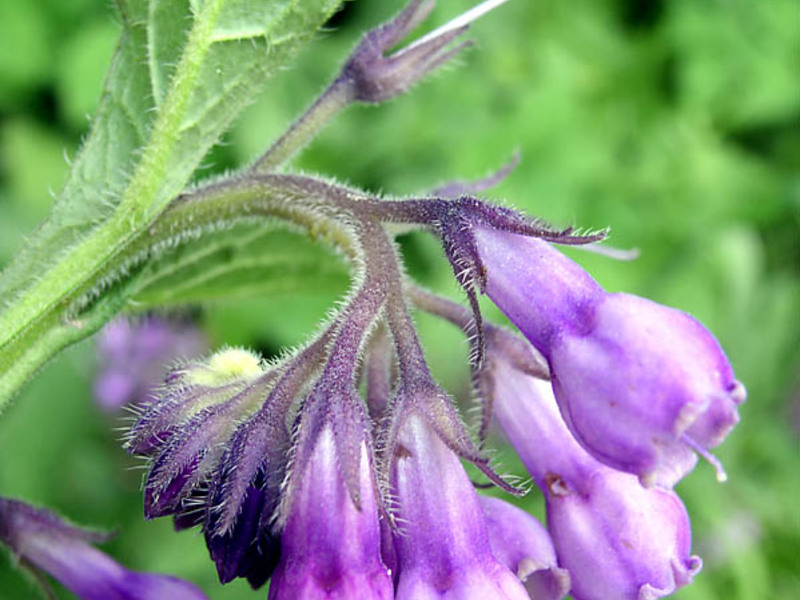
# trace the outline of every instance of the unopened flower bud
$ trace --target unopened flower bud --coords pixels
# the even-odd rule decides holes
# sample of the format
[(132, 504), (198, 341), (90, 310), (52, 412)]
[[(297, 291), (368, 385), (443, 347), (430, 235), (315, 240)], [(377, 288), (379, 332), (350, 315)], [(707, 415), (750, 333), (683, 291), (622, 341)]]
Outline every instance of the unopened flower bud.
[(474, 489), (458, 458), (441, 440), (424, 419), (411, 413), (402, 426), (392, 469), (392, 493), (396, 499), (399, 534), (394, 537), (398, 568), (396, 600), (446, 599), (471, 600), (527, 600), (528, 595), (514, 574), (497, 560), (491, 550), (486, 518)]

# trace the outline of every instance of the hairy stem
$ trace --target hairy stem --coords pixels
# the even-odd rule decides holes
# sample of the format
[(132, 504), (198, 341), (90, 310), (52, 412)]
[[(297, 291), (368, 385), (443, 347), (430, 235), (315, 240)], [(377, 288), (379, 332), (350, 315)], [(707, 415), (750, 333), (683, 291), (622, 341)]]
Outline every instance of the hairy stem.
[(342, 209), (324, 193), (324, 184), (317, 189), (299, 187), (290, 180), (275, 177), (266, 179), (238, 179), (210, 185), (179, 197), (171, 203), (156, 222), (128, 240), (111, 258), (106, 257), (78, 289), (67, 295), (57, 304), (41, 312), (39, 316), (0, 347), (0, 409), (8, 402), (31, 375), (57, 353), (68, 346), (89, 336), (125, 307), (127, 299), (138, 291), (136, 274), (140, 268), (167, 248), (186, 241), (213, 227), (225, 226), (250, 218), (274, 217), (291, 222), (320, 236), (340, 247), (354, 260), (357, 250)]
[(349, 81), (339, 77), (321, 95), (290, 127), (249, 169), (252, 173), (263, 174), (268, 173), (286, 162), (295, 154), (305, 146), (340, 112), (354, 100), (353, 88)]

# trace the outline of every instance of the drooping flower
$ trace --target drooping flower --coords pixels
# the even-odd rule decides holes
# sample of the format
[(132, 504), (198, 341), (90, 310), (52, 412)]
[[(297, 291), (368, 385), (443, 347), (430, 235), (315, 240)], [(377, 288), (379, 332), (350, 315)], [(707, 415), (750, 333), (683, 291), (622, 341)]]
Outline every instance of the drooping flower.
[(735, 380), (731, 366), (715, 338), (690, 315), (632, 295), (605, 292), (585, 271), (546, 242), (485, 227), (474, 228), (481, 261), (486, 273), (486, 292), (537, 349), (547, 358), (560, 411), (577, 440), (597, 458), (615, 468), (639, 475), (645, 485), (659, 484), (671, 486), (695, 466), (697, 451), (719, 466), (707, 450), (719, 444), (739, 420), (737, 406), (746, 398), (743, 386)]
[(400, 428), (399, 442), (395, 445), (391, 475), (391, 492), (394, 498), (399, 531), (393, 538), (397, 564), (396, 600), (482, 600), (489, 598), (500, 600), (523, 600), (529, 597), (515, 575), (494, 556), (490, 544), (486, 518), (473, 486), (455, 453), (448, 448), (421, 415), (410, 413)]
[(522, 581), (531, 598), (535, 600), (559, 600), (567, 594), (571, 586), (569, 571), (558, 566), (556, 555), (552, 540), (546, 528), (533, 516), (521, 509), (498, 498), (480, 496), (480, 500), (487, 522), (492, 551), (496, 558)]
[(114, 411), (130, 403), (141, 401), (160, 384), (170, 363), (176, 360), (201, 354), (207, 350), (208, 344), (203, 335), (197, 328), (186, 322), (170, 321), (151, 315), (138, 321), (119, 319), (110, 323), (100, 332), (97, 342), (97, 350), (100, 363), (98, 375), (94, 383), (94, 396), (102, 408), (108, 411)]
[(270, 588), (270, 600), (307, 600), (338, 599), (389, 600), (393, 598), (393, 589), (389, 572), (380, 557), (381, 536), (370, 457), (365, 444), (360, 444), (358, 496), (360, 506), (356, 506), (341, 471), (332, 425), (324, 425), (317, 435), (316, 443), (309, 459), (300, 465), (301, 472), (297, 473), (296, 488), (288, 497), (286, 521), (281, 533), (282, 546), (281, 559), (275, 571)]
[(549, 383), (529, 376), (515, 370), (501, 358), (495, 357), (490, 368), (494, 395), (494, 414), (500, 427), (545, 495), (548, 524), (560, 565), (569, 571), (572, 579), (571, 593), (576, 600), (650, 600), (668, 595), (689, 582), (702, 565), (700, 559), (690, 554), (691, 535), (689, 519), (683, 503), (673, 491), (656, 486), (645, 489), (635, 476), (611, 468), (597, 461), (576, 442), (560, 415)]
[(109, 536), (70, 525), (50, 511), (37, 508), (20, 501), (0, 497), (0, 542), (6, 545), (13, 556), (36, 569), (49, 574), (83, 600), (207, 600), (206, 596), (195, 586), (179, 578), (167, 575), (130, 571), (91, 545), (105, 541)]

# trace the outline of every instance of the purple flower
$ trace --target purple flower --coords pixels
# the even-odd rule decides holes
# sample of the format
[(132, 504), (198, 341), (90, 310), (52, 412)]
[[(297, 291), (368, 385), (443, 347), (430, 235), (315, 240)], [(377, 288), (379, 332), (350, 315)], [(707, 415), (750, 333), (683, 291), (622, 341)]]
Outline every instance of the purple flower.
[(141, 401), (162, 381), (169, 365), (180, 357), (190, 357), (201, 354), (207, 350), (208, 344), (201, 332), (189, 324), (164, 320), (152, 315), (137, 322), (121, 319), (111, 322), (100, 333), (97, 342), (97, 349), (100, 360), (100, 370), (94, 385), (94, 396), (101, 407), (109, 411), (114, 411), (131, 402)]
[(0, 541), (8, 546), (14, 556), (37, 569), (48, 573), (83, 600), (201, 600), (207, 600), (206, 596), (194, 585), (172, 576), (134, 572), (126, 569), (105, 554), (94, 548), (91, 544), (104, 541), (108, 536), (69, 525), (53, 513), (43, 509), (38, 509), (20, 501), (0, 497)]
[(176, 530), (202, 525), (211, 558), (216, 564), (220, 581), (225, 583), (244, 576), (255, 589), (262, 586), (269, 578), (278, 560), (281, 546), (269, 527), (280, 493), (280, 483), (289, 446), (289, 432), (283, 415), (274, 415), (269, 409), (284, 388), (276, 382), (278, 374), (263, 364), (257, 355), (238, 349), (222, 349), (205, 360), (185, 364), (170, 371), (160, 392), (138, 407), (139, 418), (128, 433), (126, 447), (132, 453), (147, 457), (151, 460), (144, 488), (145, 517), (173, 516)]
[(491, 546), (494, 555), (501, 563), (515, 573), (523, 583), (531, 598), (538, 600), (558, 600), (566, 596), (570, 588), (570, 576), (568, 571), (558, 567), (555, 550), (550, 536), (546, 528), (535, 518), (523, 510), (498, 498), (481, 496), (480, 501), (487, 521)]
[(723, 478), (720, 466), (707, 450), (719, 444), (738, 421), (737, 405), (745, 399), (744, 387), (735, 380), (731, 366), (715, 338), (690, 315), (634, 296), (605, 292), (584, 270), (542, 240), (478, 226), (475, 232), (482, 264), (486, 271), (486, 292), (549, 362), (554, 391), (563, 417), (580, 443), (598, 459), (615, 468), (639, 475), (645, 485), (659, 484), (671, 486), (695, 466), (697, 451), (712, 461)]
[(282, 548), (281, 559), (273, 575), (269, 596), (270, 600), (311, 600), (334, 599), (389, 600), (393, 598), (393, 589), (388, 570), (381, 561), (380, 552), (381, 538), (370, 458), (365, 444), (361, 443), (359, 494), (360, 508), (355, 505), (339, 467), (333, 427), (325, 425), (319, 433), (309, 460), (302, 464), (302, 472), (297, 474), (296, 487), (289, 496), (286, 522), (281, 534)]
[(490, 367), (493, 385), (495, 418), (545, 495), (548, 524), (560, 565), (569, 571), (572, 579), (571, 593), (576, 600), (645, 600), (666, 596), (690, 581), (701, 565), (699, 558), (690, 555), (691, 536), (689, 519), (683, 504), (675, 492), (658, 487), (644, 488), (635, 476), (612, 469), (597, 461), (576, 442), (560, 416), (549, 383), (529, 376), (515, 370), (501, 358), (495, 356)]
[(394, 460), (391, 471), (391, 490), (396, 502), (396, 515), (400, 531), (394, 538), (397, 565), (396, 600), (456, 599), (461, 600), (527, 600), (527, 593), (513, 573), (499, 562), (492, 553), (486, 519), (475, 491), (456, 454), (448, 448), (422, 417), (412, 412), (401, 426), (399, 441), (394, 448)]

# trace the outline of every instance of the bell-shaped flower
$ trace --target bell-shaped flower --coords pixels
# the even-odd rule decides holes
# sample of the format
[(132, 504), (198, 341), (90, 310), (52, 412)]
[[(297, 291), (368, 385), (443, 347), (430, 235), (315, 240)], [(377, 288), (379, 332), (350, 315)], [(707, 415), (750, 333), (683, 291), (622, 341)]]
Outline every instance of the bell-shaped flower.
[[(298, 445), (286, 488), (282, 510), (285, 522), (281, 531), (281, 559), (272, 577), (269, 600), (347, 600), (357, 598), (363, 600), (392, 600), (393, 593), (390, 575), (380, 556), (381, 536), (370, 454), (364, 439), (356, 447), (357, 456), (342, 456), (335, 437), (344, 433), (338, 425), (328, 421), (323, 424), (313, 423), (315, 417), (306, 413), (303, 418), (309, 423), (301, 423)], [(357, 506), (346, 478), (344, 461), (355, 461), (357, 473)]]
[(635, 476), (610, 468), (596, 460), (575, 441), (559, 413), (549, 383), (516, 371), (504, 360), (493, 357), (491, 366), (494, 397), (494, 417), (545, 495), (548, 525), (556, 551), (559, 565), (569, 571), (572, 581), (571, 595), (577, 600), (650, 600), (668, 595), (689, 582), (702, 565), (700, 559), (690, 554), (691, 534), (688, 515), (680, 499), (673, 491), (657, 487), (644, 488)]
[(717, 340), (699, 323), (687, 314), (632, 295), (605, 292), (585, 271), (545, 241), (485, 227), (474, 228), (488, 295), (547, 359), (559, 408), (569, 427), (581, 444), (599, 460), (617, 469), (637, 474), (645, 485), (672, 485), (695, 466), (697, 451), (717, 466), (720, 479), (725, 478), (720, 466), (707, 450), (719, 444), (738, 421), (737, 406), (746, 398), (743, 386), (735, 380), (733, 371)]
[(33, 507), (23, 502), (0, 497), (0, 542), (8, 547), (12, 555), (23, 563), (52, 576), (82, 600), (207, 600), (206, 596), (194, 585), (173, 576), (130, 571), (91, 545), (103, 541), (109, 536), (77, 527), (67, 523), (50, 511)]
[(413, 412), (405, 417), (393, 450), (391, 472), (391, 492), (396, 504), (395, 509), (399, 531), (394, 537), (397, 567), (395, 600), (527, 600), (528, 595), (516, 576), (494, 556), (490, 544), (486, 518), (473, 486), (456, 454), (448, 448), (422, 416)]
[(522, 581), (531, 598), (535, 600), (559, 600), (566, 596), (570, 588), (570, 576), (568, 570), (558, 567), (556, 554), (551, 537), (547, 530), (537, 519), (527, 512), (499, 498), (480, 496), (480, 501), (487, 521), (491, 546), (495, 557)]

